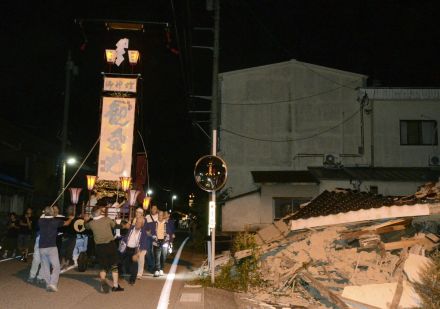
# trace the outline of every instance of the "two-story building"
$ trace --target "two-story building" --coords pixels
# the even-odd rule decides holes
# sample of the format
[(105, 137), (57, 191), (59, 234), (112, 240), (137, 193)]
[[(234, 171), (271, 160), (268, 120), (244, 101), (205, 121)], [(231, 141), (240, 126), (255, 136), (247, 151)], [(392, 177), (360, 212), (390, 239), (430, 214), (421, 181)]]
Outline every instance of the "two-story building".
[(440, 119), (440, 89), (366, 88), (366, 75), (352, 73), (292, 60), (287, 62), (224, 73), (220, 75), (221, 87), (221, 113), (220, 154), (227, 163), (229, 177), (225, 188), (228, 197), (222, 208), (222, 229), (227, 232), (261, 227), (292, 211), (324, 190), (331, 190), (338, 187), (351, 188), (387, 195), (404, 195), (414, 193), (420, 184), (439, 179), (440, 171), (437, 124)]

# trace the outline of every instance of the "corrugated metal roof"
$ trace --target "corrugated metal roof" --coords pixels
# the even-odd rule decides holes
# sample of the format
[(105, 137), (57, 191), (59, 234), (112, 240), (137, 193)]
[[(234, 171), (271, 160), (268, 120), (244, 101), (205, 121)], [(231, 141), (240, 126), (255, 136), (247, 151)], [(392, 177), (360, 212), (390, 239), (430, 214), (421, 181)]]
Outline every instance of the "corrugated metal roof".
[(320, 180), (348, 180), (352, 178), (343, 168), (337, 168), (315, 167), (308, 167), (309, 170), (314, 176), (315, 177)]
[(318, 183), (318, 180), (314, 177), (310, 171), (251, 171), (255, 183)]
[(378, 100), (435, 100), (440, 99), (440, 88), (361, 88), (359, 91), (360, 97), (363, 97), (365, 93), (367, 94), (369, 99)]
[(365, 181), (371, 180), (390, 181), (403, 181), (401, 182), (410, 181), (425, 182), (438, 180), (440, 174), (440, 170), (433, 170), (429, 168), (405, 167), (377, 167), (373, 168), (363, 167), (344, 168), (348, 174), (352, 176), (351, 179), (357, 179)]
[(432, 168), (416, 167), (347, 167), (339, 169), (334, 169), (323, 167), (309, 167), (310, 172), (319, 180), (349, 180), (354, 179), (364, 181), (388, 181), (405, 182), (409, 181), (416, 182), (420, 182), (437, 181), (440, 176), (440, 170), (430, 169)]

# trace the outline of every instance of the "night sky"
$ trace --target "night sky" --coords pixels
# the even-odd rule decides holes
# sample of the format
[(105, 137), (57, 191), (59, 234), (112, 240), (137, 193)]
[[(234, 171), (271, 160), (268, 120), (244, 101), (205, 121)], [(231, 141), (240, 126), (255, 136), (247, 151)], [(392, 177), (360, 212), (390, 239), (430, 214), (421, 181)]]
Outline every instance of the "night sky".
[[(101, 72), (109, 70), (104, 58), (104, 48), (112, 48), (119, 38), (129, 37), (131, 49), (140, 49), (142, 62), (134, 69), (143, 75), (141, 117), (144, 121), (140, 129), (146, 141), (150, 165), (151, 187), (161, 193), (161, 199), (166, 200), (170, 194), (160, 188), (172, 190), (182, 197), (191, 191), (202, 192), (194, 188), (192, 173), (196, 159), (209, 151), (209, 141), (199, 129), (192, 124), (196, 120), (208, 120), (208, 116), (188, 114), (190, 110), (208, 110), (210, 105), (205, 101), (190, 99), (189, 94), (210, 95), (211, 71), (211, 51), (190, 49), (191, 45), (212, 45), (212, 33), (191, 30), (195, 27), (212, 27), (212, 12), (206, 11), (205, 1), (196, 0), (154, 1), (71, 1), (15, 1), (1, 4), (1, 28), (3, 36), (2, 57), (2, 79), (0, 94), (0, 117), (37, 134), (52, 143), (59, 144), (57, 137), (61, 132), (64, 95), (64, 68), (69, 49), (78, 68), (78, 75), (73, 79), (69, 125), (69, 152), (83, 157), (99, 135), (99, 101), (102, 82)], [(307, 62), (368, 75), (370, 85), (413, 87), (440, 87), (440, 33), (439, 1), (345, 1), (221, 0), (220, 68), (221, 72), (295, 59)], [(143, 33), (107, 31), (102, 23), (89, 21), (96, 18), (168, 22), (170, 26), (171, 40), (168, 49), (164, 26), (147, 26)], [(87, 164), (94, 167), (97, 157), (97, 150)], [(81, 25), (74, 20), (85, 19)]]

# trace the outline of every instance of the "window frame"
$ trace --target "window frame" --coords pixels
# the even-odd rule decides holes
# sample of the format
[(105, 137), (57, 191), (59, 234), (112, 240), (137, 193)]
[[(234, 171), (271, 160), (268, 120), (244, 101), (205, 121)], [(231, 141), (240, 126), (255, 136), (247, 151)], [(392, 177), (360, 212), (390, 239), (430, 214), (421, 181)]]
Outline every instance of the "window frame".
[[(438, 125), (437, 121), (432, 119), (426, 120), (414, 120), (404, 119), (399, 121), (399, 133), (400, 145), (403, 146), (437, 146), (438, 144)], [(407, 125), (406, 134), (406, 138), (407, 142), (405, 143), (403, 142), (402, 135), (402, 124), (405, 123), (407, 124), (413, 122), (411, 123), (417, 123), (418, 127), (418, 143), (409, 143), (408, 140), (409, 140), (408, 135), (408, 125)], [(424, 122), (429, 123), (433, 123), (434, 125), (433, 134), (434, 132), (434, 137), (433, 142), (428, 143), (424, 144), (423, 141), (423, 124)]]
[(295, 201), (301, 201), (300, 205), (301, 204), (308, 202), (313, 198), (311, 197), (291, 197), (279, 196), (275, 196), (277, 197), (272, 197), (272, 202), (273, 216), (273, 220), (278, 220), (282, 218), (283, 217), (276, 217), (276, 200), (290, 200), (290, 202)]

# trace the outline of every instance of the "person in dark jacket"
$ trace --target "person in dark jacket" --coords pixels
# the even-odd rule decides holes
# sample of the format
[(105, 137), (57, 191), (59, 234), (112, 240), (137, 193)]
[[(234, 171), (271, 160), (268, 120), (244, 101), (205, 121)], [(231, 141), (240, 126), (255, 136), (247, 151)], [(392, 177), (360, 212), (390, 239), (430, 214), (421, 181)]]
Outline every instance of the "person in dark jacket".
[[(59, 227), (66, 226), (73, 220), (73, 216), (69, 217), (65, 222), (54, 217), (54, 211), (53, 207), (46, 207), (44, 213), (44, 217), (41, 217), (38, 222), (40, 230), (39, 248), (41, 261), (41, 272), (46, 284), (47, 291), (58, 292), (58, 283), (60, 271), (60, 263), (56, 244), (56, 240)], [(52, 273), (50, 272), (50, 268), (52, 268)]]
[(28, 207), (25, 211), (19, 222), (19, 226), (20, 228), (18, 232), (17, 245), (21, 253), (21, 257), (20, 261), (27, 262), (28, 253), (31, 240), (31, 235), (34, 228), (34, 220), (32, 216), (32, 208)]
[(13, 258), (14, 257), (15, 257), (17, 246), (17, 241), (19, 229), (19, 221), (15, 213), (11, 212), (10, 214), (9, 212), (9, 218), (7, 222), (7, 229), (6, 236), (4, 242), (5, 252), (4, 250), (3, 258), (7, 258), (8, 256), (8, 252), (11, 252)]
[(174, 238), (174, 231), (170, 224), (165, 220), (164, 212), (159, 210), (158, 221), (156, 222), (152, 222), (147, 224), (147, 230), (149, 230), (152, 236), (153, 242), (153, 252), (155, 260), (155, 268), (154, 277), (158, 277), (164, 274), (163, 271), (164, 265), (168, 251), (169, 245), (173, 242)]

